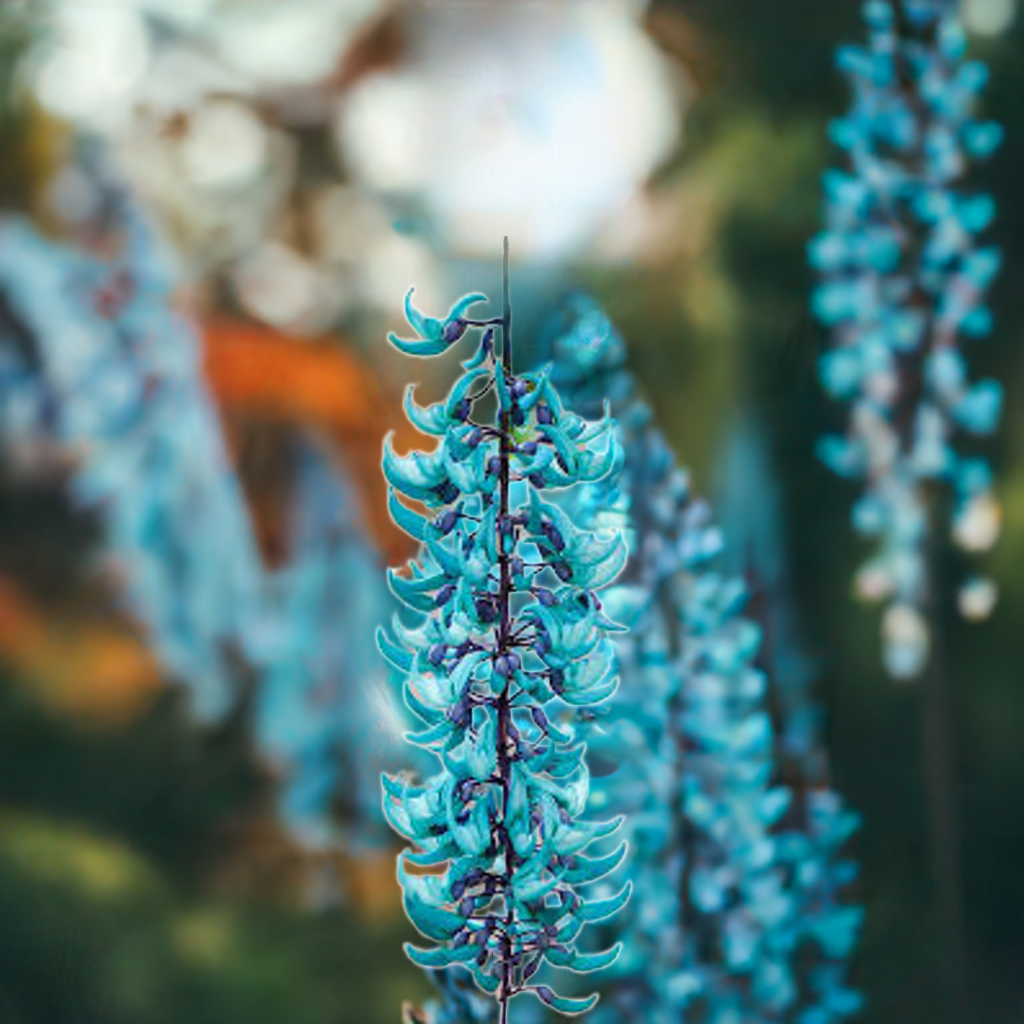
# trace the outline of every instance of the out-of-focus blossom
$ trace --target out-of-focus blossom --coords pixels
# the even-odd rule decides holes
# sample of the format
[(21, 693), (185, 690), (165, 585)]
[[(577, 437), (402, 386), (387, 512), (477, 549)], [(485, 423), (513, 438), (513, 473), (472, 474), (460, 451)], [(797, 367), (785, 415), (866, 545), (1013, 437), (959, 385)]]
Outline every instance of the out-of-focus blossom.
[(0, 287), (31, 341), (30, 352), (13, 335), (0, 338), (0, 392), (5, 442), (17, 452), (47, 438), (62, 447), (74, 468), (72, 486), (75, 499), (100, 513), (105, 529), (104, 561), (124, 582), (127, 607), (146, 629), (165, 671), (189, 688), (200, 716), (218, 718), (239, 698), (239, 657), (255, 674), (258, 740), (283, 775), (285, 816), (302, 836), (324, 842), (332, 833), (327, 813), (343, 765), (349, 765), (348, 798), (362, 823), (377, 819), (376, 769), (385, 765), (395, 732), (366, 694), (387, 689), (375, 658), (371, 632), (390, 607), (373, 548), (360, 524), (357, 501), (336, 474), (311, 456), (304, 460), (298, 488), (292, 559), (281, 570), (266, 570), (255, 545), (248, 512), (223, 441), (219, 416), (204, 383), (197, 335), (174, 307), (168, 263), (144, 219), (121, 199), (100, 189), (100, 206), (112, 220), (105, 242), (118, 250), (113, 263), (83, 249), (46, 240), (23, 220), (8, 219), (0, 225)]
[[(616, 643), (622, 683), (607, 709), (597, 709), (586, 737), (596, 763), (606, 766), (594, 783), (594, 805), (626, 816), (631, 848), (627, 865), (636, 895), (624, 913), (624, 953), (616, 964), (608, 1001), (595, 1011), (595, 1021), (672, 1024), (690, 1013), (713, 1022), (792, 1020), (826, 1023), (851, 1016), (861, 1000), (846, 984), (846, 961), (855, 943), (863, 911), (843, 905), (840, 893), (856, 871), (840, 854), (857, 821), (815, 771), (798, 793), (777, 784), (776, 735), (769, 713), (769, 680), (754, 666), (760, 643), (760, 628), (743, 614), (747, 588), (718, 567), (724, 541), (707, 503), (693, 494), (626, 367), (624, 342), (591, 299), (575, 297), (551, 337), (552, 377), (571, 406), (587, 416), (607, 394), (617, 418), (626, 457), (621, 479), (587, 491), (571, 508), (574, 520), (627, 523), (632, 531), (630, 560), (621, 583), (603, 597), (608, 614), (631, 627)], [(815, 758), (813, 741), (796, 742), (797, 756)], [(793, 694), (781, 706), (793, 710)]]
[(998, 600), (998, 590), (996, 585), (992, 580), (979, 578), (968, 581), (961, 588), (958, 595), (958, 606), (961, 613), (965, 618), (971, 621), (982, 621), (990, 616)]
[(1006, 31), (1013, 23), (1017, 14), (1017, 0), (961, 0), (961, 14), (966, 28), (970, 32), (980, 36), (996, 36)]
[(965, 58), (966, 36), (951, 4), (935, 0), (913, 0), (897, 6), (889, 0), (871, 0), (862, 7), (869, 31), (868, 46), (842, 46), (837, 61), (855, 87), (851, 114), (832, 123), (832, 140), (849, 155), (850, 169), (825, 174), (827, 228), (810, 245), (810, 259), (823, 278), (812, 299), (816, 316), (834, 332), (834, 347), (820, 362), (821, 381), (830, 395), (851, 405), (849, 431), (822, 439), (818, 454), (834, 473), (867, 482), (852, 514), (856, 531), (877, 540), (879, 549), (857, 576), (856, 591), (866, 600), (891, 600), (882, 624), (884, 663), (900, 679), (918, 676), (927, 663), (930, 640), (923, 610), (932, 598), (929, 562), (935, 526), (931, 491), (942, 482), (955, 492), (952, 538), (967, 551), (987, 551), (998, 539), (1000, 517), (987, 462), (960, 454), (950, 443), (956, 431), (987, 437), (998, 425), (1003, 395), (998, 380), (970, 381), (960, 340), (986, 337), (993, 324), (984, 296), (1001, 263), (998, 251), (978, 243), (996, 213), (992, 198), (957, 187), (972, 161), (990, 156), (1001, 143), (1002, 127), (975, 117), (977, 98), (989, 77), (985, 64)]

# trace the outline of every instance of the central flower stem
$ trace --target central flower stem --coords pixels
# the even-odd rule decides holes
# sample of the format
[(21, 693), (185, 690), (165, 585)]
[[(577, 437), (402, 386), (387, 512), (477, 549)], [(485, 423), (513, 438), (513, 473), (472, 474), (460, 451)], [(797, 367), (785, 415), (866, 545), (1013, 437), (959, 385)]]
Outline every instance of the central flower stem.
[[(504, 674), (504, 686), (498, 702), (498, 744), (497, 761), (503, 796), (502, 833), (504, 844), (504, 885), (505, 919), (504, 923), (502, 977), (499, 994), (500, 1006), (500, 1024), (507, 1024), (509, 1003), (513, 982), (513, 937), (514, 915), (511, 890), (515, 853), (508, 826), (508, 817), (511, 800), (511, 688), (512, 672)], [(510, 556), (506, 549), (506, 537), (515, 537), (508, 527), (509, 513), (511, 434), (511, 409), (502, 408), (499, 419), (500, 434), (499, 449), (500, 468), (499, 485), (499, 510), (497, 520), (497, 536), (500, 576), (497, 657), (504, 657), (511, 649), (511, 600), (512, 586), (509, 562)], [(501, 320), (502, 338), (502, 365), (507, 380), (512, 372), (511, 310), (509, 291), (509, 245), (507, 235), (503, 243), (503, 311)]]

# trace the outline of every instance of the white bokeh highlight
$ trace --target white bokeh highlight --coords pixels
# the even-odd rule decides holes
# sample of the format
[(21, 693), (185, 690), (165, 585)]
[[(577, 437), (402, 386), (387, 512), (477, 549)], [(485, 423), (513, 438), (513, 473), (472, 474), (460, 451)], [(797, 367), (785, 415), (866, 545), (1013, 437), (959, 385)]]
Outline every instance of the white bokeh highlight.
[(633, 198), (648, 175), (676, 144), (681, 117), (679, 84), (663, 57), (637, 24), (630, 7), (617, 4), (557, 3), (552, 5), (455, 7), (423, 11), (415, 28), (420, 50), (408, 66), (361, 81), (339, 108), (338, 142), (355, 179), (382, 193), (408, 193), (425, 202), (443, 244), (461, 255), (491, 254), (496, 236), (514, 235), (519, 258), (555, 259), (578, 249)]
[(1010, 28), (1016, 18), (1017, 10), (1016, 0), (961, 0), (961, 16), (968, 31), (978, 36), (995, 36), (1001, 34)]

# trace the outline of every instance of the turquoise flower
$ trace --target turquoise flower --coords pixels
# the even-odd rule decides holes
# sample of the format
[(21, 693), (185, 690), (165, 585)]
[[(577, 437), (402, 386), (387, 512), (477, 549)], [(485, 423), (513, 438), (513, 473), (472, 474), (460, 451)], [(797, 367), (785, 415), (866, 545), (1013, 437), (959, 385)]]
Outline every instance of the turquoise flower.
[[(393, 520), (421, 544), (419, 558), (387, 579), (394, 594), (416, 618), (414, 626), (396, 617), (390, 636), (382, 630), (378, 640), (384, 656), (405, 678), (405, 702), (422, 727), (407, 739), (436, 758), (437, 773), (423, 781), (404, 775), (384, 778), (384, 811), (393, 828), (412, 844), (398, 863), (406, 913), (430, 945), (405, 947), (409, 958), (437, 976), (448, 999), (434, 1019), (450, 1019), (454, 1000), (466, 1008), (465, 978), (491, 999), (503, 1024), (512, 998), (528, 992), (559, 1013), (576, 1014), (592, 1008), (598, 997), (562, 997), (537, 975), (543, 964), (576, 972), (600, 971), (614, 964), (621, 947), (591, 953), (577, 943), (582, 928), (615, 915), (629, 900), (630, 885), (606, 893), (599, 884), (623, 862), (625, 845), (594, 855), (588, 850), (620, 829), (621, 818), (596, 823), (585, 818), (590, 779), (570, 709), (601, 704), (617, 687), (610, 632), (620, 629), (604, 614), (597, 591), (611, 582), (626, 563), (626, 545), (620, 533), (582, 531), (545, 492), (608, 476), (621, 458), (610, 418), (593, 425), (564, 409), (547, 373), (512, 372), (509, 312), (499, 321), (467, 321), (461, 316), (480, 294), (458, 301), (445, 321), (424, 318), (408, 304), (410, 322), (426, 340), (422, 344), (391, 340), (404, 351), (424, 355), (442, 352), (471, 326), (489, 328), (446, 399), (422, 409), (407, 395), (406, 408), (413, 423), (439, 440), (433, 452), (399, 456), (386, 443), (383, 462)], [(493, 391), (498, 401), (493, 423), (474, 419), (476, 402)], [(502, 326), (502, 360), (495, 358), (492, 325)]]
[[(930, 635), (923, 609), (930, 597), (928, 552), (936, 525), (931, 493), (940, 482), (954, 493), (953, 541), (970, 551), (985, 550), (996, 542), (999, 520), (986, 466), (957, 452), (951, 441), (958, 431), (983, 438), (999, 424), (1003, 394), (998, 381), (970, 382), (959, 339), (985, 337), (993, 327), (984, 296), (1000, 265), (999, 252), (978, 240), (996, 215), (990, 196), (966, 193), (959, 186), (972, 161), (990, 156), (1002, 141), (1002, 127), (975, 117), (977, 98), (989, 78), (985, 64), (966, 59), (966, 37), (952, 4), (923, 0), (896, 5), (890, 0), (871, 0), (862, 7), (868, 28), (868, 45), (841, 47), (837, 63), (853, 84), (854, 100), (850, 114), (832, 123), (831, 138), (846, 155), (850, 170), (825, 174), (826, 228), (809, 246), (809, 259), (822, 277), (811, 303), (817, 318), (833, 332), (834, 345), (819, 364), (822, 384), (832, 397), (851, 406), (846, 434), (822, 437), (817, 454), (834, 473), (865, 482), (865, 491), (852, 512), (855, 529), (876, 541), (876, 551), (856, 576), (859, 597), (888, 604), (882, 623), (883, 656), (888, 673), (901, 679), (920, 675), (929, 659)], [(973, 607), (961, 591), (960, 607)]]

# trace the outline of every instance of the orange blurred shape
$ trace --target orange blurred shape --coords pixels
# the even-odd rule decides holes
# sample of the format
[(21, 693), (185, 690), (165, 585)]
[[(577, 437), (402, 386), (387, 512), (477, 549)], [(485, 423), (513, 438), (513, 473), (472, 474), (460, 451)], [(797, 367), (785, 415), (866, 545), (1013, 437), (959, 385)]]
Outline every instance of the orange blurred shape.
[(358, 487), (367, 526), (388, 564), (396, 564), (412, 556), (414, 543), (393, 524), (386, 507), (386, 486), (381, 469), (381, 445), (388, 430), (396, 431), (396, 447), (400, 452), (412, 447), (418, 435), (402, 416), (399, 403), (383, 394), (371, 369), (350, 349), (332, 337), (311, 340), (294, 338), (252, 322), (213, 317), (203, 325), (206, 373), (216, 399), (226, 414), (248, 414), (312, 427), (327, 437)]
[(401, 913), (401, 893), (396, 874), (396, 851), (391, 848), (371, 851), (363, 851), (358, 855), (339, 855), (339, 867), (345, 886), (345, 892), (357, 910), (366, 918), (379, 921), (398, 917)]
[(0, 578), (0, 656), (10, 664), (19, 679), (30, 685), (53, 710), (99, 723), (120, 723), (140, 713), (162, 684), (157, 662), (141, 638), (124, 622), (49, 616), (31, 602), (10, 580)]

